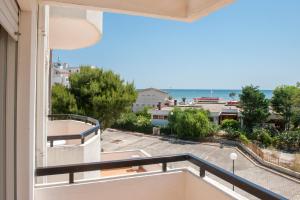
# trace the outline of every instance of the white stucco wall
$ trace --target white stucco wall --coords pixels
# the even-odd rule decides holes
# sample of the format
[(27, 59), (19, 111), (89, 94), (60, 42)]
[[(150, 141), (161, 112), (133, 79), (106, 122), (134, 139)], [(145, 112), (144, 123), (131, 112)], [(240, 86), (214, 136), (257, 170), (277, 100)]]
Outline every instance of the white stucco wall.
[[(51, 148), (48, 144), (47, 153), (47, 165), (50, 166), (72, 164), (84, 163), (95, 162), (99, 162), (100, 160), (101, 151), (100, 134), (98, 133), (97, 135), (93, 134), (88, 138), (87, 137), (83, 145), (80, 140), (68, 140), (62, 145), (55, 145)], [(77, 134), (86, 130), (93, 127), (93, 125), (86, 123), (78, 121), (70, 120), (55, 120), (53, 121), (49, 121), (48, 126), (48, 135)], [(88, 172), (75, 174), (75, 180), (82, 179), (98, 178), (100, 175), (100, 171), (94, 171)], [(47, 179), (48, 182), (68, 181), (68, 175), (60, 175), (58, 176), (48, 176)]]
[[(80, 133), (89, 129), (93, 127), (93, 125), (79, 121), (73, 120), (54, 120), (52, 121), (48, 121), (48, 125), (47, 123), (48, 129), (48, 136), (63, 135), (67, 135), (80, 134)], [(78, 144), (82, 141), (78, 140), (67, 140), (65, 144)], [(86, 138), (87, 141), (90, 136)], [(90, 135), (93, 136), (93, 134)]]
[(91, 182), (79, 183), (72, 185), (61, 185), (58, 187), (53, 186), (46, 188), (39, 188), (35, 190), (35, 200), (62, 200), (66, 199), (79, 200), (87, 199), (92, 200), (104, 199), (115, 200), (173, 200), (188, 200), (211, 199), (225, 200), (234, 199), (230, 194), (230, 189), (224, 192), (219, 188), (212, 184), (196, 176), (188, 171), (184, 170), (185, 171), (176, 171), (164, 173), (151, 173), (119, 178), (110, 178)]
[[(100, 140), (100, 133), (99, 135), (94, 136), (87, 141), (83, 144), (73, 145), (59, 145), (52, 147), (47, 147), (48, 160), (47, 165), (50, 166), (62, 165), (71, 164), (85, 163), (94, 162), (100, 162), (100, 153), (101, 149)], [(100, 171), (93, 171), (91, 172), (79, 173), (75, 174), (75, 180), (85, 179), (100, 178)], [(47, 182), (55, 182), (68, 181), (68, 174), (64, 175), (47, 176)]]
[(136, 101), (133, 105), (133, 109), (132, 107), (133, 112), (136, 112), (140, 110), (145, 107), (156, 107), (159, 101), (160, 102), (163, 104), (167, 99), (169, 95), (166, 93), (164, 93), (154, 89), (153, 90), (149, 89), (150, 90), (146, 90), (138, 92), (138, 97)]

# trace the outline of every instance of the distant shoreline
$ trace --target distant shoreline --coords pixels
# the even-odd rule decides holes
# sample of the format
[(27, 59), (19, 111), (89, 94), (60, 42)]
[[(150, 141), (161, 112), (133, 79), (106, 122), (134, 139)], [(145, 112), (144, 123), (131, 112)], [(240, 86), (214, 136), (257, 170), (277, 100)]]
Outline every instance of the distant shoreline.
[[(216, 97), (220, 98), (224, 100), (239, 100), (239, 94), (240, 96), (242, 90), (240, 89), (161, 89), (161, 90), (166, 92), (175, 99), (180, 100), (184, 97), (189, 101), (192, 101), (193, 98), (200, 97)], [(266, 98), (271, 99), (273, 90), (263, 90), (262, 88), (261, 92), (263, 92), (265, 94)], [(236, 93), (236, 96), (233, 98), (229, 97), (229, 94), (232, 92)]]

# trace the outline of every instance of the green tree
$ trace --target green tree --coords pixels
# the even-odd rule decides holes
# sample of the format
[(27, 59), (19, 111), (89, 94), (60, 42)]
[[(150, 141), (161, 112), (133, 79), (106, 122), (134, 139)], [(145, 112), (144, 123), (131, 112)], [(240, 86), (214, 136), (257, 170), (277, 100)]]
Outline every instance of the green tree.
[(98, 68), (92, 68), (88, 66), (82, 66), (79, 73), (75, 73), (70, 76), (70, 91), (75, 97), (77, 103), (78, 109), (80, 114), (90, 116), (99, 119), (103, 128), (109, 127), (111, 125), (119, 118), (121, 114), (131, 109), (132, 104), (136, 101), (137, 94), (133, 83), (128, 83), (121, 79), (119, 75), (116, 74), (111, 71), (106, 71), (102, 69)]
[(294, 128), (298, 128), (300, 125), (300, 82), (297, 82), (296, 86), (297, 88), (295, 94), (293, 98), (293, 112), (292, 121)]
[(273, 92), (273, 96), (271, 100), (272, 107), (274, 111), (283, 116), (285, 124), (285, 129), (288, 130), (290, 129), (290, 126), (293, 115), (296, 108), (295, 104), (297, 104), (297, 93), (299, 89), (295, 86), (289, 86), (283, 85), (285, 86), (280, 86), (276, 88)]
[(259, 125), (260, 125), (265, 122), (265, 121), (269, 115), (269, 103), (265, 96), (259, 89), (260, 88), (251, 85), (250, 86), (246, 86), (242, 88), (242, 92), (240, 95), (240, 104), (242, 111), (243, 119), (245, 128), (249, 131), (252, 132), (254, 126)]
[(169, 115), (169, 126), (172, 130), (179, 138), (188, 139), (194, 139), (201, 138), (205, 137), (210, 134), (211, 127), (211, 123), (210, 122), (206, 111), (202, 110), (190, 109), (182, 110), (178, 108), (174, 108), (173, 112), (174, 113)]
[(293, 114), (291, 120), (292, 123), (295, 129), (299, 127), (300, 125), (300, 110), (299, 109), (295, 109), (293, 112)]
[(74, 97), (64, 85), (60, 84), (56, 84), (52, 86), (52, 95), (51, 99), (52, 103), (52, 113), (55, 114), (71, 114), (77, 113), (77, 108), (76, 101)]

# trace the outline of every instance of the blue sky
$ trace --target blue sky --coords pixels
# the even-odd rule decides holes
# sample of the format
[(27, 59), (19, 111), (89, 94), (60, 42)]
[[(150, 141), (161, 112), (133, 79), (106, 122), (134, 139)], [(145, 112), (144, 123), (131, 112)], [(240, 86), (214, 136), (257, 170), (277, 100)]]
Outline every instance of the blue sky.
[(72, 67), (84, 64), (95, 65), (118, 72), (125, 81), (134, 81), (137, 88), (154, 87), (160, 88), (221, 89), (239, 89), (243, 86), (249, 84), (257, 85), (264, 89), (272, 89), (281, 84), (295, 84), (300, 78), (300, 0), (236, 0), (234, 3), (215, 12), (204, 18), (192, 23), (188, 23), (157, 19), (107, 13), (104, 14), (103, 37), (99, 43), (91, 47), (72, 51), (54, 51), (54, 62), (59, 55), (61, 61), (70, 63)]

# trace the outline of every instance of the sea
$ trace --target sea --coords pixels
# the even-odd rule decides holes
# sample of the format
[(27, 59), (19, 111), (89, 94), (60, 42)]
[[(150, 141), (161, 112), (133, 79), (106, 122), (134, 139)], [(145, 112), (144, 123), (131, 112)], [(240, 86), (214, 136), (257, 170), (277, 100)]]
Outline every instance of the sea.
[[(193, 98), (200, 97), (216, 97), (220, 98), (224, 100), (239, 100), (239, 95), (241, 94), (241, 90), (227, 89), (161, 89), (161, 90), (166, 92), (174, 99), (181, 101), (183, 97), (185, 97), (188, 103), (189, 102), (193, 100)], [(271, 99), (273, 90), (261, 90), (261, 92), (263, 92), (265, 94), (266, 98)], [(233, 99), (228, 95), (232, 92), (234, 92), (236, 94), (234, 98)]]

